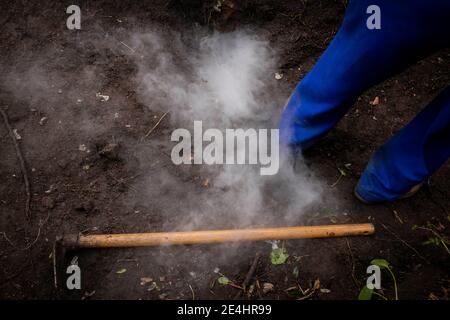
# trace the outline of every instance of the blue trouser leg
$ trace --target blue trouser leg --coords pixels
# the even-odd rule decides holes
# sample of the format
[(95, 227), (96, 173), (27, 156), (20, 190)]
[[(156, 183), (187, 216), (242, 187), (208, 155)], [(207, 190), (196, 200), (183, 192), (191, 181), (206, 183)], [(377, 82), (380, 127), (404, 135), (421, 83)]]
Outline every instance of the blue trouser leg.
[[(342, 25), (338, 33), (312, 70), (298, 85), (291, 96), (281, 117), (280, 124), (280, 140), (283, 146), (305, 149), (309, 147), (319, 138), (335, 126), (358, 97), (367, 89), (404, 69), (418, 60), (450, 44), (450, 1), (394, 0), (381, 0), (375, 1), (357, 0), (350, 2)], [(368, 201), (389, 201), (397, 199), (416, 184), (424, 180), (439, 168), (449, 156), (449, 111), (449, 89), (447, 89), (422, 112), (405, 128), (375, 153), (357, 187), (358, 194)], [(373, 3), (381, 8), (381, 30), (369, 30), (366, 26), (366, 8)]]
[[(421, 0), (357, 0), (350, 2), (341, 28), (329, 46), (310, 73), (299, 83), (290, 98), (281, 117), (280, 124), (280, 140), (283, 145), (297, 147), (303, 150), (309, 147), (320, 137), (334, 127), (354, 102), (365, 90), (402, 70), (427, 55), (449, 45), (450, 39), (450, 1), (440, 0), (425, 1)], [(366, 21), (369, 16), (366, 12), (368, 5), (378, 5), (381, 10), (381, 29), (369, 30), (366, 26)]]
[(450, 157), (450, 87), (448, 87), (437, 97), (405, 127), (374, 153), (357, 186), (356, 191), (364, 200), (371, 202), (392, 201), (398, 199), (414, 186), (426, 179), (438, 169)]

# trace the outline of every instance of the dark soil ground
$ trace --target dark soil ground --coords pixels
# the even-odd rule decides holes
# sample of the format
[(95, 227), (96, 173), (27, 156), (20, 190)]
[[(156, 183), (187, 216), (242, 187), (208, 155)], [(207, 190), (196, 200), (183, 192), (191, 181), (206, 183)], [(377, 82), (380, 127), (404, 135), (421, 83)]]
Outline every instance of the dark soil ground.
[[(164, 120), (144, 145), (148, 161), (143, 165), (134, 153), (141, 137), (162, 116), (161, 110), (152, 110), (138, 101), (132, 78), (137, 71), (125, 46), (127, 32), (152, 28), (163, 32), (171, 30), (181, 33), (194, 27), (218, 29), (223, 32), (241, 28), (252, 28), (267, 37), (280, 54), (279, 68), (284, 74), (283, 80), (276, 82), (278, 93), (287, 97), (296, 84), (312, 67), (339, 27), (346, 6), (343, 1), (246, 1), (229, 16), (225, 9), (221, 13), (213, 12), (210, 1), (159, 1), (79, 1), (83, 16), (81, 32), (66, 29), (66, 8), (70, 3), (27, 1), (2, 2), (0, 15), (1, 107), (6, 108), (11, 124), (23, 136), (19, 142), (28, 170), (32, 192), (31, 217), (27, 219), (24, 212), (26, 196), (18, 159), (6, 127), (0, 122), (0, 232), (7, 236), (0, 239), (0, 299), (66, 298), (110, 299), (213, 299), (234, 297), (239, 289), (217, 284), (215, 268), (238, 284), (242, 282), (258, 250), (262, 253), (253, 281), (255, 289), (248, 299), (293, 299), (303, 297), (310, 299), (356, 299), (367, 277), (366, 269), (373, 258), (384, 258), (391, 263), (397, 278), (400, 299), (447, 299), (450, 286), (450, 261), (448, 253), (443, 246), (424, 244), (434, 234), (430, 231), (412, 228), (432, 223), (435, 232), (444, 237), (449, 237), (450, 165), (444, 165), (414, 197), (390, 204), (371, 206), (362, 204), (353, 197), (352, 190), (373, 151), (407, 122), (449, 82), (450, 51), (439, 52), (362, 95), (352, 110), (334, 130), (306, 155), (306, 161), (314, 173), (327, 183), (322, 203), (304, 213), (299, 222), (307, 224), (356, 223), (371, 221), (376, 227), (376, 234), (372, 237), (292, 241), (284, 243), (291, 257), (281, 266), (273, 266), (269, 260), (270, 247), (267, 243), (108, 250), (93, 250), (70, 253), (66, 262), (76, 255), (82, 271), (82, 290), (72, 292), (54, 289), (52, 248), (55, 237), (65, 232), (106, 233), (158, 231), (168, 227), (181, 216), (180, 212), (164, 213), (177, 207), (178, 194), (174, 194), (172, 203), (158, 203), (158, 199), (149, 198), (146, 206), (138, 206), (126, 201), (132, 195), (146, 198), (135, 179), (144, 174), (155, 174), (163, 168), (179, 172), (180, 184), (189, 189), (221, 196), (214, 189), (202, 186), (204, 178), (171, 164), (169, 137), (174, 128)], [(30, 79), (18, 77), (16, 82), (5, 76), (12, 73), (22, 75), (38, 64), (50, 74), (66, 75), (49, 79), (37, 73), (34, 91), (20, 84)], [(109, 109), (124, 115), (111, 126), (111, 114), (95, 96), (98, 91), (110, 94)], [(77, 81), (76, 74), (88, 66), (100, 71), (94, 82)], [(121, 143), (118, 156), (104, 157), (98, 151), (115, 139)], [(383, 292), (389, 299), (394, 297), (393, 283), (383, 272)], [(87, 39), (112, 40), (117, 49), (95, 47)], [(313, 286), (317, 279), (328, 290), (302, 293)], [(71, 106), (62, 119), (52, 117), (61, 106)], [(258, 284), (273, 283), (274, 291), (264, 292)], [(82, 143), (92, 152), (87, 154), (77, 150)], [(88, 111), (79, 109), (77, 99), (88, 105)], [(377, 95), (381, 103), (375, 107), (369, 104)], [(215, 229), (230, 227), (226, 223), (219, 225), (210, 223)], [(141, 284), (142, 277), (153, 278), (149, 283)], [(45, 116), (49, 119), (42, 125), (38, 122)], [(339, 180), (341, 169), (347, 173)], [(254, 225), (264, 225), (264, 221), (257, 221)]]

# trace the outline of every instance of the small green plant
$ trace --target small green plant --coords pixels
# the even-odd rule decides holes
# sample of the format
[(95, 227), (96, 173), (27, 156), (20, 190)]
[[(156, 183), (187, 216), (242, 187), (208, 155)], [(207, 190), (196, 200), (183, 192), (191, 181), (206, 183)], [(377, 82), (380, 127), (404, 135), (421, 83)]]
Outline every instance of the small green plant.
[(231, 283), (231, 281), (227, 278), (228, 277), (222, 276), (218, 278), (218, 283), (222, 285), (227, 285)]
[(283, 247), (281, 248), (275, 248), (271, 251), (270, 258), (271, 262), (273, 265), (277, 265), (284, 264), (288, 258), (289, 256), (286, 249)]
[(375, 289), (370, 289), (366, 286), (364, 286), (361, 290), (359, 296), (358, 295), (358, 300), (371, 300), (373, 295), (375, 295), (383, 299), (384, 300), (388, 300), (385, 296), (375, 291), (373, 290)]
[(424, 226), (420, 226), (414, 225), (411, 230), (424, 230), (429, 232), (432, 234), (428, 239), (428, 240), (422, 243), (425, 245), (431, 245), (442, 246), (450, 256), (450, 251), (449, 247), (450, 245), (450, 241), (438, 233), (439, 228), (429, 222)]
[(224, 275), (223, 274), (219, 274), (221, 275), (217, 280), (218, 283), (224, 286), (230, 286), (243, 290), (244, 288), (240, 286), (235, 284), (234, 282)]
[[(383, 259), (375, 259), (371, 261), (371, 265), (373, 265), (377, 266), (381, 269), (384, 269), (388, 271), (393, 280), (394, 284), (395, 300), (398, 300), (398, 294), (396, 278), (392, 270), (392, 267), (387, 260)], [(371, 289), (366, 286), (364, 286), (361, 290), (358, 297), (358, 300), (371, 300), (373, 295), (375, 295), (385, 300), (389, 300), (385, 296), (377, 292), (373, 289)]]

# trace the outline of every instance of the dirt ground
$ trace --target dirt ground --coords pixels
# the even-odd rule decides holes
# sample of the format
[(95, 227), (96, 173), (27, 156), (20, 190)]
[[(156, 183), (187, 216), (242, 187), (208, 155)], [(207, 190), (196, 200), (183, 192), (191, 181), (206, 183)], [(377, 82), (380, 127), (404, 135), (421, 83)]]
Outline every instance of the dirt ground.
[[(41, 5), (38, 1), (3, 2), (0, 15), (0, 46), (1, 76), (0, 107), (6, 108), (11, 125), (23, 137), (19, 142), (26, 164), (31, 188), (30, 219), (25, 216), (26, 195), (18, 159), (6, 127), (0, 122), (0, 248), (0, 299), (225, 299), (234, 297), (239, 289), (218, 284), (216, 269), (238, 284), (242, 283), (258, 250), (262, 253), (252, 282), (256, 289), (244, 299), (356, 299), (367, 277), (366, 268), (375, 257), (390, 261), (397, 279), (399, 299), (447, 299), (450, 286), (450, 256), (442, 245), (425, 244), (436, 235), (431, 231), (413, 228), (431, 223), (433, 231), (443, 237), (449, 237), (450, 167), (447, 162), (414, 197), (386, 205), (367, 206), (357, 201), (351, 192), (373, 151), (406, 123), (450, 81), (450, 50), (439, 52), (364, 93), (340, 124), (304, 157), (310, 171), (326, 183), (322, 201), (308, 208), (298, 219), (298, 224), (375, 223), (376, 233), (371, 237), (292, 241), (284, 242), (290, 256), (284, 265), (271, 265), (269, 258), (271, 247), (266, 243), (255, 243), (155, 248), (80, 251), (69, 253), (67, 263), (76, 255), (82, 271), (82, 290), (57, 290), (54, 286), (52, 247), (55, 236), (69, 232), (102, 233), (138, 232), (166, 230), (182, 218), (183, 192), (175, 192), (156, 179), (152, 183), (161, 185), (162, 192), (173, 195), (171, 203), (144, 194), (140, 175), (152, 176), (164, 169), (174, 173), (181, 187), (217, 198), (225, 192), (212, 186), (205, 187), (205, 179), (215, 179), (173, 165), (170, 159), (170, 135), (174, 128), (170, 121), (163, 121), (143, 143), (140, 138), (163, 116), (164, 106), (154, 109), (142, 103), (137, 96), (135, 83), (131, 81), (137, 71), (126, 45), (128, 31), (154, 29), (160, 32), (217, 29), (223, 32), (244, 28), (255, 30), (267, 39), (279, 53), (278, 70), (285, 75), (280, 81), (274, 79), (275, 95), (287, 97), (296, 84), (312, 67), (338, 29), (345, 10), (344, 1), (244, 1), (228, 16), (227, 10), (213, 11), (213, 2), (177, 0), (152, 1), (79, 1), (82, 12), (82, 31), (71, 31), (66, 28), (66, 2)], [(46, 70), (46, 75), (36, 74), (36, 87), (31, 90), (26, 85), (28, 72), (37, 66)], [(394, 296), (394, 286), (388, 275), (383, 273), (383, 294), (391, 300)], [(91, 81), (77, 81), (76, 75), (88, 66), (97, 72)], [(212, 229), (236, 227), (232, 222), (220, 221), (212, 217), (207, 222)], [(104, 146), (117, 141), (121, 147), (105, 153)], [(109, 93), (110, 101), (101, 102), (95, 92)], [(68, 107), (63, 119), (54, 116), (61, 106)], [(263, 292), (263, 283), (273, 283), (273, 291)], [(111, 110), (122, 116), (111, 125)], [(113, 44), (109, 47), (95, 45), (96, 38), (100, 44), (106, 39)], [(319, 278), (322, 290), (310, 291)], [(377, 95), (381, 102), (374, 107), (370, 103)], [(267, 225), (265, 220), (254, 221), (255, 226)], [(84, 144), (90, 153), (80, 151), (79, 146)], [(6, 75), (17, 75), (15, 80)]]

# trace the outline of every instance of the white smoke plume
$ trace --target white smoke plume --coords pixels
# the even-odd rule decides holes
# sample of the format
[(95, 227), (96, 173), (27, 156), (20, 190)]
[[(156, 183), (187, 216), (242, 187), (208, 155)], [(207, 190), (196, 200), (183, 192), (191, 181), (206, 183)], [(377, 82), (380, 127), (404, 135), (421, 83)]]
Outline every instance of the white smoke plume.
[[(275, 90), (276, 53), (267, 41), (250, 32), (239, 32), (188, 35), (147, 33), (134, 36), (133, 46), (138, 53), (136, 61), (138, 66), (137, 82), (141, 99), (150, 109), (159, 108), (170, 112), (173, 127), (183, 127), (192, 130), (193, 120), (203, 120), (203, 127), (228, 128), (276, 128), (280, 107), (287, 99)], [(272, 224), (289, 225), (298, 222), (305, 209), (319, 199), (321, 185), (299, 158), (296, 169), (286, 160), (282, 161), (280, 171), (275, 176), (260, 176), (255, 166), (241, 165), (206, 166), (184, 165), (187, 169), (172, 167), (162, 172), (150, 174), (147, 181), (141, 181), (140, 188), (145, 188), (149, 199), (162, 198), (177, 205), (166, 207), (167, 215), (171, 215), (173, 210), (184, 213), (174, 222), (168, 219), (167, 229), (190, 229), (263, 226)], [(178, 176), (178, 170), (188, 170), (191, 174), (209, 177), (207, 182), (210, 187), (197, 190), (184, 186)], [(161, 191), (160, 186), (167, 186), (167, 182), (170, 187)], [(154, 184), (156, 174), (160, 183)]]

